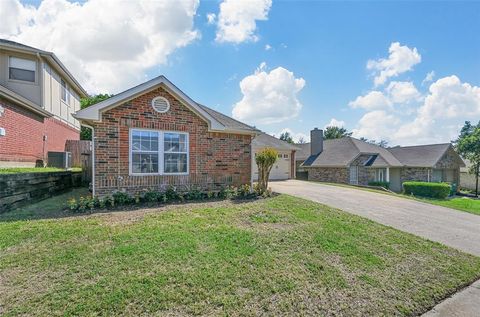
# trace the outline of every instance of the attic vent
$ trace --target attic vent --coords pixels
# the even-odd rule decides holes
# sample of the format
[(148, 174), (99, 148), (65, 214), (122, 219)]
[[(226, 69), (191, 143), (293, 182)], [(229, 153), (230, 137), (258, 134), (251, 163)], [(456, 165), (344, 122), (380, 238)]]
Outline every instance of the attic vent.
[(170, 106), (168, 100), (163, 97), (156, 97), (152, 99), (152, 106), (154, 110), (160, 113), (165, 113), (169, 110)]

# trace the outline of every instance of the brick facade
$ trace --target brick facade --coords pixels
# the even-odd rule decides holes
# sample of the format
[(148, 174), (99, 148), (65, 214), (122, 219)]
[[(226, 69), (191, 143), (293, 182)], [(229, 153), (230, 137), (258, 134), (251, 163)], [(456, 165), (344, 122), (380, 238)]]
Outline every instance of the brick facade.
[[(48, 151), (64, 151), (66, 140), (79, 140), (79, 131), (54, 118), (44, 118), (25, 109), (0, 98), (0, 105), (3, 109), (3, 113), (0, 117), (0, 126), (6, 130), (6, 136), (0, 136), (0, 165), (34, 165), (37, 160), (43, 160), (46, 156)], [(44, 142), (44, 135), (47, 137)]]
[[(251, 145), (252, 136), (248, 135), (209, 132), (207, 123), (164, 89), (158, 88), (121, 105), (102, 113), (102, 122), (95, 123), (95, 194), (101, 196), (120, 190), (134, 194), (148, 189), (163, 190), (169, 185), (175, 186), (180, 190), (184, 190), (191, 186), (195, 186), (204, 189), (216, 189), (228, 185), (233, 185), (237, 186), (250, 183), (251, 175)], [(141, 128), (155, 130), (189, 132), (189, 175), (129, 175), (129, 131), (133, 128)], [(170, 102), (170, 110), (165, 113), (157, 113), (151, 106), (152, 98), (162, 96)]]
[(346, 168), (324, 167), (309, 167), (305, 169), (308, 171), (308, 180), (319, 181), (323, 182), (344, 183), (349, 183), (349, 170)]

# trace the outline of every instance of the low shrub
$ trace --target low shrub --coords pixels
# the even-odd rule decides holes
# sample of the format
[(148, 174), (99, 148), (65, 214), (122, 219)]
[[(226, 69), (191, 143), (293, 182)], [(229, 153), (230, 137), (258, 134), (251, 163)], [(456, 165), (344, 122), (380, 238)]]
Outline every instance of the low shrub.
[(178, 192), (177, 191), (176, 187), (172, 186), (168, 186), (167, 190), (165, 192), (166, 201), (172, 201), (179, 200), (180, 198), (180, 196)]
[(219, 193), (219, 197), (223, 199), (231, 199), (236, 197), (238, 193), (237, 190), (237, 188), (233, 186), (228, 186), (223, 188), (222, 188)]
[(252, 192), (251, 188), (249, 184), (245, 184), (238, 187), (237, 191), (237, 195), (240, 197), (244, 198), (252, 196)]
[(114, 200), (115, 204), (120, 205), (126, 205), (134, 202), (135, 200), (135, 199), (125, 192), (117, 191), (112, 195)]
[(451, 189), (450, 185), (446, 183), (434, 183), (424, 182), (410, 181), (403, 183), (403, 190), (405, 194), (423, 197), (436, 198), (443, 199), (447, 198), (450, 193)]
[(371, 186), (382, 187), (388, 189), (389, 189), (389, 187), (390, 183), (385, 181), (372, 181), (368, 182), (368, 185)]
[[(225, 187), (219, 191), (211, 191), (205, 192), (196, 187), (187, 188), (185, 192), (178, 192), (176, 187), (170, 186), (163, 192), (153, 190), (149, 190), (142, 193), (132, 196), (127, 193), (118, 191), (111, 196), (105, 196), (102, 198), (88, 196), (80, 197), (77, 201), (74, 197), (67, 201), (67, 208), (74, 212), (84, 212), (92, 210), (96, 208), (101, 209), (112, 208), (117, 206), (149, 204), (158, 202), (160, 203), (192, 201), (196, 201), (215, 198), (225, 199), (248, 198), (252, 198), (260, 195), (257, 191), (252, 192), (250, 185), (246, 184), (239, 187), (229, 186)], [(271, 196), (271, 190), (269, 189), (262, 194), (263, 198)]]
[(185, 197), (186, 200), (200, 200), (204, 199), (205, 196), (203, 192), (199, 189), (195, 187), (192, 187), (186, 192)]

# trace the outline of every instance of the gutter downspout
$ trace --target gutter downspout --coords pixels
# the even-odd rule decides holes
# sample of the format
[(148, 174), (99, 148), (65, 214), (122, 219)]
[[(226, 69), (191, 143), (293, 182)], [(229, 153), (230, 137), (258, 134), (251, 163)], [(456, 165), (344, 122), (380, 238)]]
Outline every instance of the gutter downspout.
[(80, 123), (82, 124), (80, 125), (91, 129), (92, 131), (92, 196), (95, 197), (95, 132), (94, 127), (84, 123)]
[(255, 155), (253, 151), (253, 145), (252, 147), (253, 139), (256, 137), (254, 136), (251, 137), (250, 150), (251, 157), (250, 164), (250, 170), (251, 168), (250, 175), (250, 189), (252, 194), (254, 192), (253, 185), (253, 165), (254, 155)]

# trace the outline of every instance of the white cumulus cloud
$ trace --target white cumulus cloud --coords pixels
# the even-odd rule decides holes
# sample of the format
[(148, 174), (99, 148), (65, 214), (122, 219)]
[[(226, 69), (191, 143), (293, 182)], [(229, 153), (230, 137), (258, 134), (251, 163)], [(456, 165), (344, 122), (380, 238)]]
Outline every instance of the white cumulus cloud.
[(393, 81), (389, 83), (386, 89), (390, 100), (395, 103), (407, 103), (411, 101), (417, 100), (421, 97), (420, 93), (412, 82), (403, 82)]
[(362, 96), (358, 96), (354, 101), (349, 102), (349, 106), (353, 108), (361, 108), (367, 110), (384, 109), (389, 108), (393, 105), (387, 96), (383, 92), (379, 91), (369, 91), (366, 95)]
[(480, 87), (474, 86), (468, 83), (462, 83), (457, 76), (453, 75), (448, 77), (440, 78), (429, 86), (429, 93), (426, 97), (424, 102), (418, 109), (416, 116), (414, 120), (403, 125), (395, 135), (394, 137), (400, 141), (419, 142), (436, 142), (455, 139), (464, 121), (475, 121), (475, 118), (480, 118)]
[(390, 114), (386, 111), (382, 110), (377, 110), (368, 112), (362, 116), (358, 123), (358, 127), (352, 130), (353, 136), (359, 138), (363, 137), (374, 140), (379, 139), (391, 140), (391, 135), (396, 132), (396, 128), (400, 122), (398, 118), (392, 114)]
[(212, 24), (215, 23), (216, 16), (217, 15), (213, 13), (209, 13), (208, 15), (207, 13), (207, 22), (208, 24)]
[(429, 72), (428, 72), (422, 82), (422, 85), (426, 84), (433, 81), (433, 80), (435, 76), (435, 71), (431, 71)]
[(253, 74), (241, 79), (240, 86), (243, 98), (234, 105), (232, 112), (234, 118), (253, 124), (268, 124), (281, 122), (296, 117), (299, 113), (302, 107), (297, 95), (302, 90), (305, 85), (305, 80), (302, 78), (296, 78), (294, 73), (282, 67), (278, 67), (268, 72), (266, 69), (266, 64), (262, 63), (258, 69)]
[(377, 60), (369, 60), (367, 63), (367, 69), (373, 70), (375, 76), (374, 81), (375, 87), (384, 84), (389, 78), (398, 76), (400, 74), (413, 69), (413, 66), (421, 62), (421, 57), (416, 48), (411, 49), (407, 46), (403, 46), (398, 42), (392, 42), (389, 48), (389, 56), (386, 58), (381, 58)]
[(229, 42), (237, 44), (248, 41), (257, 41), (259, 36), (255, 33), (257, 26), (255, 21), (267, 20), (272, 1), (270, 0), (224, 0), (220, 5), (220, 11), (218, 15), (216, 39), (217, 42)]
[(36, 8), (22, 4), (17, 0), (2, 0), (0, 4), (0, 16), (8, 18), (8, 23), (0, 22), (0, 37), (6, 38), (45, 50), (54, 52), (85, 87), (90, 92), (117, 92), (145, 80), (145, 72), (154, 67), (167, 62), (167, 57), (177, 49), (186, 46), (198, 37), (200, 33), (193, 27), (193, 19), (198, 6), (198, 0), (165, 1), (125, 1), (121, 2), (109, 0), (92, 0), (81, 3), (74, 3), (64, 0), (45, 0)]
[(324, 130), (325, 129), (328, 127), (337, 127), (341, 128), (345, 126), (345, 121), (334, 119), (336, 118), (332, 118), (329, 123), (324, 126)]

